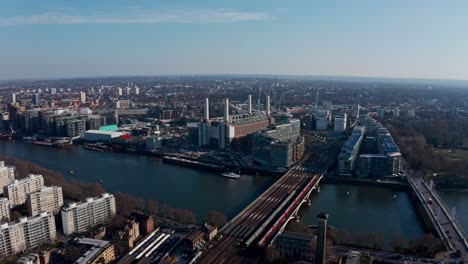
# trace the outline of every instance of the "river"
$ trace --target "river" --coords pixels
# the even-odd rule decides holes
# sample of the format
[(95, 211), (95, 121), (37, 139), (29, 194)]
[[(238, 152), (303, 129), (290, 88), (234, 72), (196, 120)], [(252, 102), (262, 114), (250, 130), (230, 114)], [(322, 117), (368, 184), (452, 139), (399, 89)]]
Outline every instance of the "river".
[[(103, 153), (87, 150), (81, 147), (75, 147), (71, 149), (58, 149), (12, 141), (0, 141), (0, 153), (36, 163), (49, 169), (62, 172), (67, 179), (86, 182), (97, 182), (102, 179), (105, 190), (112, 192), (128, 192), (147, 199), (154, 199), (168, 206), (191, 209), (201, 220), (209, 210), (221, 211), (229, 217), (233, 217), (271, 185), (275, 181), (275, 177), (248, 175), (244, 175), (238, 180), (231, 180), (210, 172), (200, 171), (164, 164), (161, 159), (152, 157), (119, 153)], [(402, 237), (408, 239), (419, 237), (423, 234), (423, 229), (406, 192), (366, 186), (323, 184), (320, 193), (312, 194), (312, 205), (301, 210), (303, 224), (316, 224), (316, 215), (320, 212), (326, 212), (330, 214), (329, 223), (335, 227), (347, 229), (353, 233), (363, 232), (381, 234), (387, 240)], [(468, 193), (440, 193), (449, 205), (457, 207), (462, 226), (468, 230), (468, 209), (462, 206), (468, 201)]]

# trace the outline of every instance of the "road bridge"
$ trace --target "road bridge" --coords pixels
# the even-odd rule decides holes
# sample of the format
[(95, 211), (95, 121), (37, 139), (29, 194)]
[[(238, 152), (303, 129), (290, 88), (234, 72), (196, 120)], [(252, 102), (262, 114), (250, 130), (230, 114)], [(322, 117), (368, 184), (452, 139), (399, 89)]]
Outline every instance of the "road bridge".
[[(429, 184), (423, 180), (421, 176), (415, 173), (407, 172), (406, 177), (412, 190), (426, 212), (437, 234), (448, 250), (452, 252), (453, 258), (468, 260), (468, 242), (467, 237), (463, 229), (460, 225), (455, 215), (455, 210), (450, 211), (435, 190), (432, 181)], [(462, 256), (456, 256), (460, 254)]]

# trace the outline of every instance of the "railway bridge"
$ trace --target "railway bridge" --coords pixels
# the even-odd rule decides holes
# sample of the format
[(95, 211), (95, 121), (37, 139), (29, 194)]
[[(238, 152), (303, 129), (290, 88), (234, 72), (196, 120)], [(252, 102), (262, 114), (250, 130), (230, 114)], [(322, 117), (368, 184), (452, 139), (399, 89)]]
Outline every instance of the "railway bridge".
[(219, 231), (222, 235), (221, 239), (211, 248), (203, 253), (197, 263), (202, 263), (206, 264), (215, 263), (219, 264), (226, 263), (250, 263), (255, 261), (255, 257), (248, 256), (249, 249), (253, 249), (264, 248), (271, 244), (274, 240), (284, 229), (289, 221), (297, 217), (297, 214), (301, 206), (305, 203), (310, 203), (309, 197), (312, 191), (317, 188), (319, 183), (323, 176), (325, 170), (307, 166), (304, 162), (302, 165), (297, 165), (292, 168), (276, 182), (228, 223)]

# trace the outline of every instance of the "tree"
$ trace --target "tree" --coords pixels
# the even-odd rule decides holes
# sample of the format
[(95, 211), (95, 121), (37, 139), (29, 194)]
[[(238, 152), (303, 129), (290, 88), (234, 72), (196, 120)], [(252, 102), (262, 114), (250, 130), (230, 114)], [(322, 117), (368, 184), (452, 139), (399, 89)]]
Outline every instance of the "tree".
[(20, 220), (18, 219), (22, 217), (22, 214), (19, 212), (15, 210), (14, 210), (11, 212), (10, 221), (15, 221)]
[(154, 200), (151, 200), (147, 201), (147, 207), (148, 211), (152, 214), (158, 214), (159, 209), (159, 205), (158, 201)]
[(394, 251), (399, 253), (403, 251), (405, 247), (406, 243), (406, 241), (402, 238), (397, 238), (392, 241), (392, 247)]
[(206, 222), (210, 225), (214, 226), (219, 227), (223, 226), (227, 221), (227, 217), (222, 213), (217, 211), (209, 211), (205, 218), (205, 222)]
[(115, 214), (111, 220), (111, 226), (115, 228), (120, 228), (124, 227), (126, 222), (126, 218), (123, 216), (119, 214), (116, 215)]

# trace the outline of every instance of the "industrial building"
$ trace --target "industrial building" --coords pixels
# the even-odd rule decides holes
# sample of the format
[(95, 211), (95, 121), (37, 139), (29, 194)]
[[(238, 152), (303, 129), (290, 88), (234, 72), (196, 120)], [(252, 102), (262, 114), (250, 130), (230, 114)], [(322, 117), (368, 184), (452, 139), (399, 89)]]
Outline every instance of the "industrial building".
[(1, 193), (2, 195), (4, 186), (5, 186), (12, 183), (13, 182), (15, 178), (14, 179), (15, 170), (15, 166), (5, 166), (5, 165), (4, 161), (0, 161), (0, 195)]
[(49, 212), (54, 215), (59, 213), (61, 208), (63, 204), (63, 199), (62, 188), (57, 186), (52, 186), (43, 188), (39, 191), (27, 194), (27, 204), (28, 212), (30, 216), (34, 216), (39, 214), (42, 212)]
[(5, 257), (9, 256), (32, 249), (41, 245), (56, 240), (56, 229), (54, 216), (52, 214), (44, 212), (37, 216), (28, 218), (24, 217), (19, 219), (19, 221), (12, 223), (5, 223), (0, 226), (0, 257)]
[(252, 153), (254, 159), (268, 165), (278, 167), (283, 167), (287, 168), (295, 162), (302, 158), (304, 151), (304, 140), (300, 133), (300, 120), (296, 119), (292, 119), (285, 124), (275, 126), (270, 129), (268, 129), (252, 134)]
[(277, 254), (281, 257), (298, 259), (312, 262), (315, 258), (315, 250), (317, 241), (317, 237), (313, 235), (304, 233), (300, 233), (290, 232), (285, 231), (280, 234), (275, 241), (275, 250)]
[(111, 263), (115, 261), (115, 254), (114, 245), (107, 241), (89, 238), (76, 238), (71, 241), (67, 242), (64, 248), (64, 259), (71, 262), (75, 264), (104, 264)]
[(10, 202), (11, 207), (13, 207), (26, 203), (27, 195), (30, 193), (38, 191), (44, 187), (44, 180), (42, 175), (33, 174), (29, 174), (26, 178), (19, 180), (14, 180), (14, 182), (4, 187), (4, 193), (5, 197), (7, 197)]
[(84, 133), (84, 139), (85, 141), (94, 142), (111, 142), (112, 138), (117, 138), (124, 135), (122, 132), (111, 131), (101, 130), (89, 130), (85, 132)]
[(4, 197), (0, 198), (0, 221), (1, 223), (5, 222), (9, 222), (10, 218), (10, 209), (11, 211), (10, 203), (8, 199)]
[(82, 233), (88, 231), (91, 227), (108, 222), (115, 215), (116, 211), (115, 197), (111, 194), (105, 193), (96, 198), (87, 198), (84, 202), (76, 203), (71, 203), (61, 209), (61, 214), (64, 234), (69, 235), (75, 233)]
[(252, 111), (252, 104), (251, 96), (249, 96), (249, 100), (248, 109), (249, 113), (245, 115), (230, 116), (229, 111), (229, 99), (225, 99), (224, 106), (224, 118), (218, 118), (210, 119), (209, 112), (209, 100), (207, 97), (205, 101), (203, 121), (198, 124), (198, 146), (212, 146), (221, 149), (225, 149), (233, 140), (241, 138), (258, 131), (266, 128), (274, 123), (274, 119), (271, 117), (270, 102), (269, 96), (267, 96), (266, 105), (266, 115), (254, 114)]

